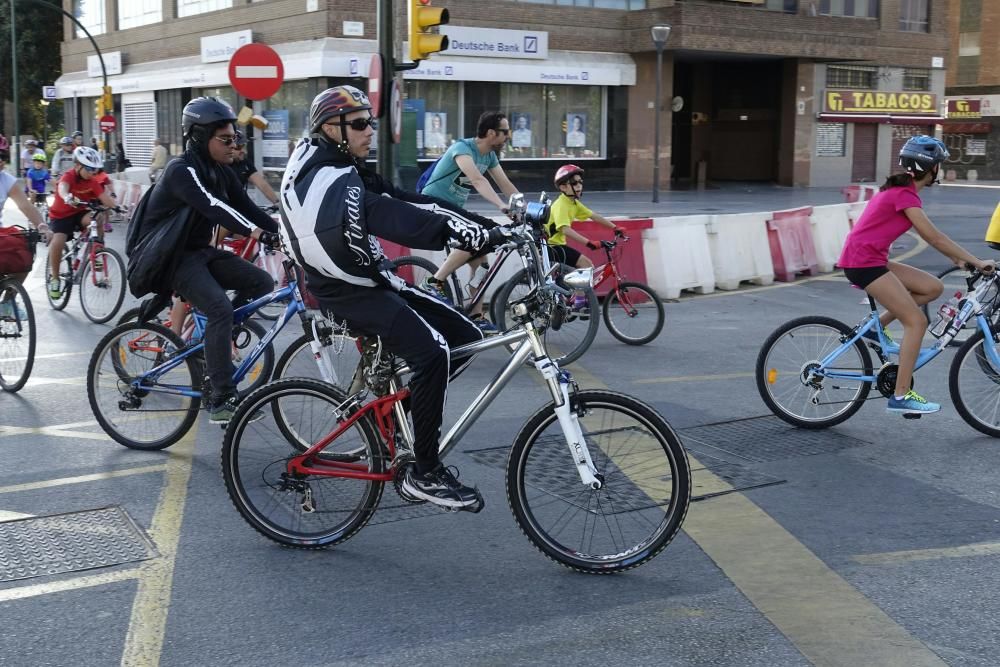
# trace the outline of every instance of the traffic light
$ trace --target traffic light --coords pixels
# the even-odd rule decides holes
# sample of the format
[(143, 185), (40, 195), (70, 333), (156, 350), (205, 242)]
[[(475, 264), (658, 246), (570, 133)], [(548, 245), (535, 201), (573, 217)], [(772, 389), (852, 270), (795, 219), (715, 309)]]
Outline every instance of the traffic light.
[(105, 115), (105, 111), (104, 100), (103, 96), (98, 96), (94, 101), (94, 110), (95, 118), (99, 119)]
[(427, 58), (433, 53), (446, 50), (449, 44), (448, 36), (444, 35), (431, 33), (429, 28), (449, 23), (449, 11), (444, 8), (435, 8), (430, 6), (430, 0), (409, 0), (409, 56), (414, 63)]
[(102, 100), (104, 109), (107, 114), (113, 113), (114, 105), (113, 96), (111, 86), (104, 86)]

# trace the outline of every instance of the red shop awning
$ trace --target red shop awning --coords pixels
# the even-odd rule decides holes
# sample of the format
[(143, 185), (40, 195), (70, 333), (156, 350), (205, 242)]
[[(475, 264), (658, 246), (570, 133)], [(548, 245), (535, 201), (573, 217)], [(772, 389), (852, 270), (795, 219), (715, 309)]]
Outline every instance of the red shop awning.
[(962, 134), (989, 134), (992, 130), (992, 125), (988, 122), (967, 122), (947, 121), (943, 126), (943, 133)]
[(888, 114), (847, 114), (819, 113), (817, 119), (823, 122), (868, 123), (902, 124), (923, 125), (928, 125), (942, 123), (945, 119), (940, 116), (927, 116)]

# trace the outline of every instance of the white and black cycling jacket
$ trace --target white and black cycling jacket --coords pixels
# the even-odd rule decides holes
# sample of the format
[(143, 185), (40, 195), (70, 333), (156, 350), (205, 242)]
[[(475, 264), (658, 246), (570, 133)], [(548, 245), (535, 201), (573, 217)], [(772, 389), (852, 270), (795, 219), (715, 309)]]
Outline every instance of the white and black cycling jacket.
[(378, 237), (412, 248), (442, 249), (449, 239), (456, 239), (465, 247), (476, 250), (486, 242), (487, 230), (474, 221), (459, 215), (442, 215), (446, 210), (436, 200), (396, 189), (375, 174), (366, 170), (359, 172), (354, 160), (327, 141), (319, 139), (301, 139), (289, 159), (281, 185), (280, 198), (282, 218), (281, 232), (286, 246), (292, 249), (295, 259), (307, 272), (310, 289), (320, 296), (345, 296), (351, 289), (385, 287), (399, 291), (406, 283), (387, 270), (388, 264)]

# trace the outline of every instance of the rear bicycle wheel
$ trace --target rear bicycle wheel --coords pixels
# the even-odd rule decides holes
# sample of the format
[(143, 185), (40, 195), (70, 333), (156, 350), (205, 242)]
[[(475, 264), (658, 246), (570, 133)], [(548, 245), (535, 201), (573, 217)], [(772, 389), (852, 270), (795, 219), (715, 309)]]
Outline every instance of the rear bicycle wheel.
[(627, 395), (609, 391), (581, 390), (572, 399), (588, 448), (603, 485), (597, 491), (582, 483), (552, 403), (532, 414), (517, 436), (507, 461), (507, 497), (515, 519), (529, 540), (546, 556), (567, 567), (584, 573), (607, 574), (624, 571), (641, 565), (659, 554), (679, 531), (689, 505), (691, 484), (688, 460), (679, 438), (664, 418), (651, 407)]
[(97, 345), (88, 365), (87, 382), (88, 398), (94, 415), (104, 431), (116, 441), (131, 449), (154, 450), (166, 448), (182, 438), (197, 419), (201, 398), (157, 391), (154, 387), (200, 390), (204, 367), (189, 356), (177, 366), (146, 385), (149, 389), (133, 388), (130, 382), (162, 364), (185, 345), (180, 338), (166, 327), (150, 322), (140, 324), (132, 322), (113, 328)]
[[(850, 327), (834, 319), (821, 316), (807, 316), (789, 321), (782, 325), (768, 337), (762, 346), (756, 362), (755, 374), (758, 391), (767, 406), (776, 416), (789, 423), (802, 428), (825, 428), (843, 422), (861, 408), (871, 388), (871, 382), (850, 379), (815, 377), (811, 371), (820, 366), (820, 361), (839, 347), (852, 335)], [(828, 368), (859, 375), (871, 376), (873, 372), (870, 354), (860, 338), (831, 363)]]
[(642, 345), (650, 342), (656, 338), (663, 328), (665, 319), (664, 306), (656, 293), (646, 285), (634, 282), (621, 282), (616, 289), (611, 291), (605, 296), (602, 308), (604, 321), (611, 334), (620, 341), (632, 345)]
[(0, 388), (8, 392), (15, 392), (21, 389), (28, 380), (33, 366), (36, 343), (36, 330), (33, 309), (27, 293), (19, 282), (11, 278), (0, 280)]
[(1000, 369), (990, 362), (985, 349), (987, 342), (982, 331), (978, 331), (955, 353), (949, 374), (949, 388), (951, 397), (960, 416), (973, 428), (992, 437), (1000, 437)]
[[(375, 512), (383, 490), (383, 482), (330, 476), (311, 476), (288, 473), (287, 461), (300, 453), (299, 444), (286, 441), (275, 422), (279, 402), (294, 410), (299, 431), (311, 445), (340, 427), (338, 407), (346, 398), (343, 392), (328, 384), (308, 379), (295, 378), (277, 381), (254, 392), (243, 400), (227, 427), (222, 450), (222, 472), (229, 497), (243, 518), (262, 535), (285, 546), (310, 549), (327, 547), (347, 540), (365, 526)], [(369, 417), (361, 418), (323, 449), (317, 458), (329, 461), (342, 461), (357, 472), (382, 473), (388, 468), (387, 454)]]
[[(560, 296), (556, 308), (560, 311), (554, 314), (554, 319), (558, 317), (561, 321), (558, 330), (551, 326), (546, 329), (543, 335), (543, 341), (548, 355), (562, 367), (580, 358), (590, 346), (597, 335), (599, 304), (596, 294), (591, 287), (584, 290), (574, 290), (571, 297)], [(498, 302), (496, 310), (500, 320), (496, 324), (501, 331), (506, 331), (513, 321), (510, 315), (509, 308), (511, 304), (527, 296), (531, 289), (526, 270), (522, 269), (500, 288), (497, 296)], [(563, 270), (573, 270), (565, 265)]]
[(322, 346), (319, 361), (313, 357), (311, 346), (312, 335), (303, 334), (289, 345), (274, 366), (273, 380), (295, 377), (303, 377), (319, 380), (323, 379), (317, 363), (322, 363), (333, 376), (334, 385), (344, 391), (349, 389), (356, 369), (361, 360), (361, 354), (358, 348), (356, 338), (341, 334), (332, 334), (330, 338), (331, 344)]
[(56, 310), (63, 310), (68, 303), (72, 292), (73, 281), (72, 258), (70, 251), (71, 241), (67, 241), (63, 249), (59, 265), (58, 275), (60, 290), (58, 297), (54, 297), (50, 291), (53, 275), (48, 254), (46, 252), (45, 277), (45, 293), (52, 308)]
[[(416, 256), (403, 256), (393, 261), (394, 268), (393, 272), (419, 289), (425, 279), (434, 275), (440, 269), (432, 262), (422, 257)], [(458, 279), (454, 273), (441, 284), (445, 294), (455, 308), (461, 310), (464, 302)]]
[(102, 324), (113, 318), (120, 308), (125, 296), (126, 282), (125, 264), (120, 255), (115, 250), (105, 247), (95, 252), (95, 261), (91, 262), (89, 258), (84, 262), (80, 272), (80, 297), (81, 307), (86, 317), (95, 323)]

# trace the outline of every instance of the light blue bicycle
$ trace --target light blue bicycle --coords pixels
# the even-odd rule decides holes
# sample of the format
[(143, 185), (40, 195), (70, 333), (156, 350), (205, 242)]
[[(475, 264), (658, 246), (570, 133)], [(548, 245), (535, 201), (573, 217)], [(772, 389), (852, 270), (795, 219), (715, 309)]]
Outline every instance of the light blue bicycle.
[[(770, 410), (782, 420), (802, 428), (825, 428), (845, 421), (862, 407), (873, 385), (884, 398), (892, 395), (897, 380), (899, 345), (887, 339), (880, 322), (876, 302), (869, 296), (871, 313), (853, 328), (835, 319), (823, 316), (810, 316), (794, 319), (782, 325), (767, 338), (758, 355), (755, 373), (758, 391)], [(1000, 304), (1000, 282), (997, 276), (972, 271), (967, 279), (967, 292), (953, 321), (944, 334), (929, 347), (921, 348), (915, 367), (917, 371), (939, 356), (958, 331), (970, 320), (975, 322), (977, 332), (967, 340), (955, 354), (949, 376), (950, 395), (962, 418), (975, 429), (994, 437), (1000, 437), (1000, 348), (991, 315)], [(880, 342), (875, 351), (879, 366), (874, 366), (864, 334), (874, 329)], [(909, 414), (905, 418), (920, 418)]]

